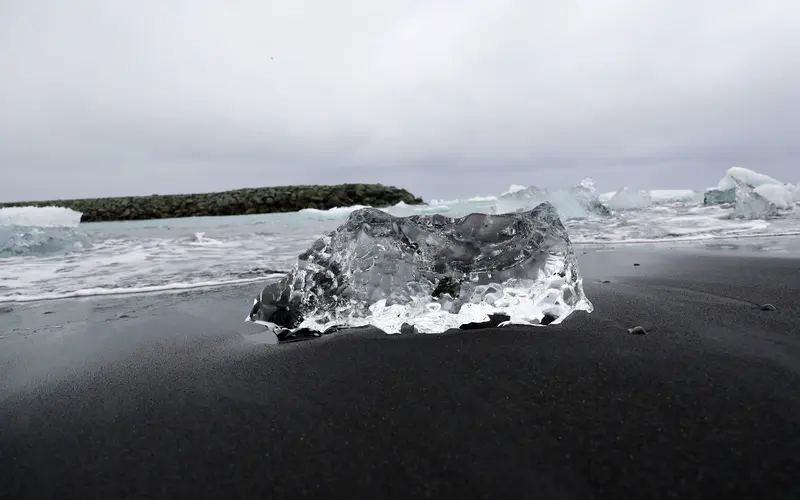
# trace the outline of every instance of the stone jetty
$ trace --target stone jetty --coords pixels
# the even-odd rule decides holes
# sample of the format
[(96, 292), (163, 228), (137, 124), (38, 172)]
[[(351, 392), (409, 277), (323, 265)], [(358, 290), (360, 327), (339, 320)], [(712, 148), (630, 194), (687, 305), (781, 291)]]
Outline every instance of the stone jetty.
[(423, 200), (404, 189), (378, 184), (343, 184), (329, 186), (321, 185), (287, 186), (242, 189), (211, 193), (135, 196), (127, 197), (0, 203), (0, 207), (25, 206), (53, 206), (64, 207), (82, 212), (81, 222), (139, 220), (207, 216), (217, 216), (285, 212), (292, 212), (307, 208), (324, 209), (356, 205), (366, 205), (376, 207), (387, 207), (402, 202), (409, 204), (422, 204)]

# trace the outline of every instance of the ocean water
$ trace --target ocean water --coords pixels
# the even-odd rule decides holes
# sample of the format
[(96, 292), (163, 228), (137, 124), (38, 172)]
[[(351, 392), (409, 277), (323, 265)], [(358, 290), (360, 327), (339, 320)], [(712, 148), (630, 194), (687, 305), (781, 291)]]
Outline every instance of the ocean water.
[[(79, 224), (80, 213), (57, 208), (0, 209), (0, 302), (27, 302), (51, 299), (202, 288), (275, 279), (293, 266), (297, 256), (322, 234), (335, 228), (358, 206), (327, 210), (308, 210), (292, 213)], [(696, 191), (662, 191), (646, 192), (646, 207), (615, 210), (611, 216), (564, 220), (573, 245), (577, 248), (637, 244), (672, 244), (680, 242), (716, 242), (800, 235), (800, 204), (783, 211), (778, 218), (748, 220), (732, 218), (732, 208), (724, 206), (704, 207)], [(433, 200), (424, 206), (395, 206), (384, 210), (398, 216), (432, 213), (460, 216), (475, 212), (492, 213), (497, 197), (483, 196), (461, 200)], [(614, 192), (597, 196), (607, 203), (614, 198)]]

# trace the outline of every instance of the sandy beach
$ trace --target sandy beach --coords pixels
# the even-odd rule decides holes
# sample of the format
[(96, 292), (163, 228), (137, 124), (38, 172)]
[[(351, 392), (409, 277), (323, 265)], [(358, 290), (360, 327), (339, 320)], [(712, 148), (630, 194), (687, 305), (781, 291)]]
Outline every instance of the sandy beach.
[[(538, 328), (493, 328), (428, 335), (388, 335), (369, 329), (341, 332), (318, 339), (273, 346), (256, 326), (242, 323), (259, 285), (169, 294), (10, 304), (0, 314), (0, 498), (421, 498), (796, 498), (800, 493), (800, 390), (800, 261), (796, 257), (729, 250), (634, 248), (578, 252), (586, 290), (596, 309), (592, 314), (576, 313), (561, 325)], [(641, 325), (648, 335), (630, 335), (626, 329)]]

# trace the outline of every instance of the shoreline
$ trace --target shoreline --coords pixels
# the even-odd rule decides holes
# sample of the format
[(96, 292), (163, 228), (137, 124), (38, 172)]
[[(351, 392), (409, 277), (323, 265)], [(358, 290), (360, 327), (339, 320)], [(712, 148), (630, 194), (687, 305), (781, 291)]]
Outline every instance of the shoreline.
[(42, 207), (51, 206), (68, 208), (82, 213), (81, 222), (99, 222), (236, 215), (292, 212), (308, 208), (325, 210), (341, 206), (367, 205), (379, 208), (392, 206), (402, 201), (410, 205), (425, 203), (421, 198), (416, 197), (406, 190), (380, 184), (342, 184), (338, 185), (305, 185), (239, 189), (221, 192), (140, 196), (0, 203), (0, 208), (28, 206)]
[[(672, 252), (683, 255), (702, 256), (725, 259), (746, 257), (750, 258), (791, 260), (800, 258), (800, 237), (793, 235), (761, 235), (754, 237), (722, 238), (705, 240), (649, 242), (645, 243), (600, 245), (592, 243), (573, 243), (573, 249), (579, 260), (586, 260), (586, 255), (603, 254), (623, 255), (632, 260), (637, 256), (645, 257), (659, 254), (664, 257), (673, 258)], [(242, 278), (217, 282), (183, 283), (170, 283), (129, 290), (122, 288), (103, 289), (102, 293), (89, 293), (85, 290), (77, 290), (53, 296), (24, 296), (17, 298), (10, 296), (0, 297), (0, 307), (19, 307), (30, 304), (80, 300), (101, 300), (105, 297), (118, 298), (141, 295), (169, 295), (191, 290), (199, 291), (229, 288), (235, 288), (252, 283), (261, 287), (281, 277), (286, 273), (270, 273), (263, 276), (250, 278)], [(780, 243), (778, 248), (762, 246), (759, 242), (771, 238)], [(612, 266), (617, 269), (624, 268), (616, 258)], [(582, 276), (587, 280), (587, 274), (582, 271), (584, 267), (581, 263)]]

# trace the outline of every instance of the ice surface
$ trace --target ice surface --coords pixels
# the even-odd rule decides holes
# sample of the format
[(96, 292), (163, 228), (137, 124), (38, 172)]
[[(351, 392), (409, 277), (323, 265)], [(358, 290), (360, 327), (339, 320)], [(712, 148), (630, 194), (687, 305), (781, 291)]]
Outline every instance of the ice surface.
[(547, 202), (555, 206), (559, 216), (565, 219), (583, 219), (593, 215), (606, 216), (610, 215), (610, 211), (597, 199), (589, 188), (582, 185), (567, 189), (544, 189), (533, 186), (502, 195), (494, 204), (494, 213), (499, 214), (526, 211), (530, 210), (542, 203)]
[(630, 190), (626, 187), (625, 186), (614, 194), (614, 196), (605, 204), (610, 208), (614, 210), (627, 210), (644, 208), (652, 205), (652, 199), (648, 191), (636, 191)]
[(316, 241), (309, 250), (300, 255), (293, 270), (280, 281), (266, 287), (255, 301), (247, 320), (259, 322), (284, 333), (305, 328), (322, 333), (332, 327), (373, 325), (388, 333), (398, 333), (405, 323), (424, 333), (441, 332), (467, 323), (489, 321), (489, 314), (505, 314), (513, 323), (536, 324), (559, 323), (576, 309), (591, 312), (593, 307), (585, 295), (576, 260), (567, 233), (552, 203), (542, 203), (530, 211), (500, 215), (472, 214), (458, 219), (439, 215), (418, 215), (400, 218), (375, 209), (365, 209), (353, 212), (344, 224)]
[(752, 190), (780, 209), (790, 209), (793, 205), (793, 193), (786, 186), (779, 184), (761, 184)]
[(723, 178), (719, 182), (717, 188), (722, 191), (735, 188), (737, 187), (735, 180), (753, 188), (757, 187), (764, 184), (773, 184), (782, 185), (783, 183), (769, 176), (741, 167), (733, 167), (728, 170)]
[(776, 206), (767, 199), (752, 188), (734, 178), (736, 194), (736, 199), (734, 208), (733, 217), (737, 218), (752, 219), (767, 219), (778, 215), (778, 210)]
[(596, 186), (594, 180), (588, 177), (582, 180), (579, 185), (581, 187), (593, 194), (596, 192)]

